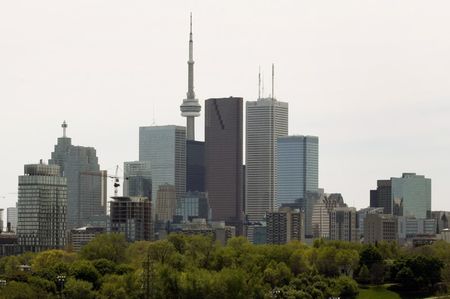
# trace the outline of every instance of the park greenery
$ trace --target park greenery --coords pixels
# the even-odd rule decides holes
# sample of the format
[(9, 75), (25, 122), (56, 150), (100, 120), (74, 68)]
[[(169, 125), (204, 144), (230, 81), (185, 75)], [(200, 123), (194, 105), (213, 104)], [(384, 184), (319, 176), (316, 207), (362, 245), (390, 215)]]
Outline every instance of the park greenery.
[[(311, 247), (297, 241), (282, 245), (253, 245), (241, 237), (231, 238), (225, 247), (207, 236), (186, 236), (172, 233), (167, 240), (127, 243), (123, 234), (105, 234), (97, 236), (78, 253), (61, 250), (51, 250), (38, 253), (28, 253), (0, 258), (0, 279), (4, 282), (0, 288), (0, 298), (12, 299), (43, 298), (68, 298), (79, 299), (102, 298), (285, 298), (356, 298), (359, 292), (367, 292), (364, 287), (390, 284), (398, 290), (418, 294), (445, 294), (450, 288), (450, 244), (442, 242), (416, 248), (401, 247), (394, 243), (381, 243), (373, 245), (336, 241), (316, 240)], [(21, 265), (31, 265), (31, 271), (25, 271)]]

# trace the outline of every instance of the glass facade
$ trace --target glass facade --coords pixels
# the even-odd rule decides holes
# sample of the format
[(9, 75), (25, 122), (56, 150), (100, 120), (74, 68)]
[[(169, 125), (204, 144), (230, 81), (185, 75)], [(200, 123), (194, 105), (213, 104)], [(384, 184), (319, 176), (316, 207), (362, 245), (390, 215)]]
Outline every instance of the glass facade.
[(186, 187), (186, 191), (194, 191), (205, 192), (205, 143), (200, 141), (187, 140), (186, 149), (187, 155), (186, 153), (187, 158), (186, 162), (187, 166)]
[(401, 178), (391, 178), (392, 184), (392, 202), (401, 202), (402, 211), (400, 215), (408, 217), (427, 218), (431, 215), (431, 180), (421, 175), (417, 175), (414, 173), (404, 173)]
[(187, 192), (186, 195), (181, 198), (177, 201), (176, 215), (181, 216), (183, 221), (190, 221), (194, 218), (202, 218), (208, 220), (210, 217), (210, 210), (208, 202), (208, 198), (204, 192)]
[(67, 195), (67, 182), (66, 178), (59, 175), (59, 166), (53, 165), (35, 164), (35, 165), (25, 165), (25, 175), (19, 176), (18, 197), (17, 210), (18, 208), (18, 218), (17, 229), (18, 241), (23, 251), (30, 251), (34, 252), (56, 248), (62, 249), (66, 243), (65, 233), (66, 227)]
[(186, 131), (185, 127), (170, 125), (167, 126), (161, 126), (139, 127), (139, 161), (147, 161), (151, 164), (152, 187), (152, 199), (155, 200), (160, 186), (167, 183), (175, 186), (177, 199), (185, 193), (186, 187)]
[(319, 141), (317, 136), (287, 136), (278, 138), (277, 157), (277, 190), (276, 194), (277, 206), (285, 204), (295, 203), (300, 199), (306, 198), (306, 192), (316, 192), (318, 189), (318, 146)]
[(124, 162), (124, 177), (123, 192), (123, 196), (145, 196), (150, 197), (152, 190), (152, 186), (151, 165), (149, 161), (134, 161), (132, 162)]

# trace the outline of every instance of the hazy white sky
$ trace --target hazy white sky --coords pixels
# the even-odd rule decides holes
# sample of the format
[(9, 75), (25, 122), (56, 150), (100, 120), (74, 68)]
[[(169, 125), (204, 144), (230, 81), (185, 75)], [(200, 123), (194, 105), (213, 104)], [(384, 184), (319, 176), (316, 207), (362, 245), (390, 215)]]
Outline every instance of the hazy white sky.
[[(189, 11), (194, 14), (195, 91), (202, 104), (208, 97), (242, 96), (246, 100), (256, 100), (258, 65), (264, 70), (266, 91), (270, 90), (270, 63), (276, 64), (275, 94), (278, 99), (289, 102), (289, 134), (317, 135), (320, 139), (320, 185), (328, 192), (341, 192), (347, 204), (364, 207), (369, 205), (369, 189), (375, 188), (377, 179), (400, 176), (402, 172), (415, 172), (432, 178), (433, 208), (450, 210), (447, 195), (450, 176), (450, 2), (425, 0), (347, 1), (131, 1), (94, 0), (55, 1), (0, 1), (0, 99), (1, 103), (0, 134), (1, 140), (0, 207), (13, 206), (17, 198), (17, 176), (23, 173), (23, 165), (48, 159), (56, 141), (62, 134), (60, 125), (64, 119), (69, 123), (68, 133), (75, 145), (95, 146), (102, 168), (113, 172), (116, 164), (138, 159), (138, 127), (152, 124), (154, 106), (156, 123), (185, 125), (178, 108), (187, 91), (187, 74)], [(198, 139), (203, 139), (203, 111), (196, 123)]]

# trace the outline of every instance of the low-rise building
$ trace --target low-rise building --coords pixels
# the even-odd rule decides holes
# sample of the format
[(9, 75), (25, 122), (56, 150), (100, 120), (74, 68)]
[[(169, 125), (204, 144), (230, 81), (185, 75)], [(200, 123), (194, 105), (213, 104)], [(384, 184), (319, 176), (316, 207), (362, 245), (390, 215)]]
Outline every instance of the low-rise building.
[(76, 252), (80, 251), (82, 247), (88, 243), (98, 235), (106, 232), (106, 229), (103, 227), (81, 227), (83, 228), (72, 229), (69, 234), (69, 244), (72, 249)]

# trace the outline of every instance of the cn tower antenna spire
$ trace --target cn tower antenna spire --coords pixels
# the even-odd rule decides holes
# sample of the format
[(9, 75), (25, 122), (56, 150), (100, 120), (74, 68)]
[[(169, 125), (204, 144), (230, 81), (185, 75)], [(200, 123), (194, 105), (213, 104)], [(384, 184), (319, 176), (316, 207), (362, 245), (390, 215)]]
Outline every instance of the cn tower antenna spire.
[(182, 117), (186, 117), (187, 124), (186, 129), (186, 136), (187, 140), (195, 140), (195, 117), (200, 116), (201, 107), (198, 101), (195, 97), (194, 86), (194, 70), (193, 47), (192, 19), (192, 12), (190, 15), (190, 22), (189, 45), (189, 49), (188, 70), (188, 90), (186, 95), (186, 99), (183, 100), (183, 103), (180, 107)]

